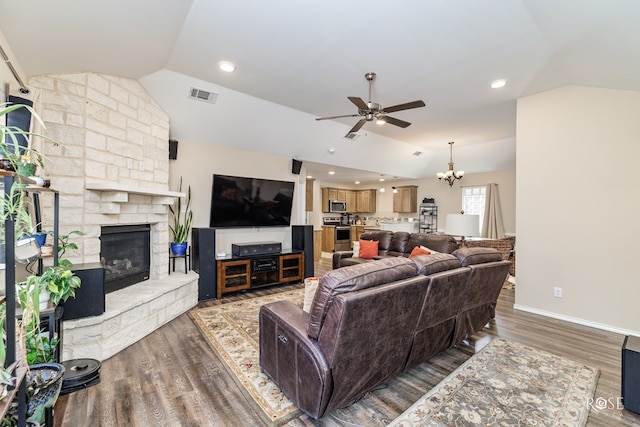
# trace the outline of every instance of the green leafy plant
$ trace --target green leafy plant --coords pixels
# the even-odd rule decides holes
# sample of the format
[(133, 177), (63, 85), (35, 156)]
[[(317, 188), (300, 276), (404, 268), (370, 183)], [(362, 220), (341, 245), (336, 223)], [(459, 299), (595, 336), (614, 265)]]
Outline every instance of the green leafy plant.
[[(168, 225), (173, 235), (173, 242), (178, 243), (182, 243), (187, 242), (189, 235), (193, 213), (191, 210), (191, 187), (188, 186), (186, 201), (183, 211), (182, 198), (178, 197), (175, 206), (168, 206), (173, 219), (173, 225)], [(182, 192), (182, 179), (181, 177), (178, 191)]]

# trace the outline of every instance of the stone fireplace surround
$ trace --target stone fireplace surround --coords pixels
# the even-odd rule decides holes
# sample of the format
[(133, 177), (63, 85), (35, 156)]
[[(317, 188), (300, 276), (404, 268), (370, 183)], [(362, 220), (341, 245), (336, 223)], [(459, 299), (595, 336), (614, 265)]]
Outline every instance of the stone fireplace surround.
[[(107, 294), (105, 314), (63, 322), (63, 360), (82, 358), (105, 360), (197, 304), (197, 274), (192, 272), (168, 275), (169, 219), (168, 207), (181, 193), (169, 191), (169, 163), (168, 156), (169, 120), (167, 115), (136, 80), (94, 73), (73, 74), (30, 77), (29, 85), (34, 95), (34, 106), (44, 121), (46, 129), (33, 129), (63, 143), (64, 147), (56, 147), (34, 140), (34, 145), (48, 157), (42, 174), (60, 194), (59, 231), (63, 234), (75, 229), (84, 232), (84, 237), (73, 239), (81, 249), (64, 254), (74, 264), (99, 262), (101, 226), (127, 224), (151, 224), (150, 280)], [(46, 216), (50, 210), (43, 199), (43, 227), (47, 229), (52, 220)]]

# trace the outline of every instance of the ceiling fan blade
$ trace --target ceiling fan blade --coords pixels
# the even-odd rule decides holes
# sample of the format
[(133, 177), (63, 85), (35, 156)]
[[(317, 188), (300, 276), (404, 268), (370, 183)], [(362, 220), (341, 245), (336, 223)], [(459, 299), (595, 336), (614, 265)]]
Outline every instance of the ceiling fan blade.
[(411, 125), (411, 123), (392, 117), (388, 116), (384, 117), (385, 122), (403, 128), (405, 128)]
[(354, 133), (360, 130), (362, 127), (367, 121), (366, 119), (360, 119), (356, 124), (349, 132), (350, 133)]
[(358, 117), (361, 115), (357, 114), (352, 114), (350, 115), (343, 115), (327, 117), (316, 118), (315, 120), (327, 120), (340, 118), (353, 117)]
[(348, 97), (349, 100), (354, 104), (361, 110), (368, 110), (369, 108), (368, 106), (361, 98), (357, 97)]
[(423, 100), (419, 100), (411, 102), (383, 108), (384, 113), (389, 113), (404, 110), (416, 108), (425, 107), (426, 105)]

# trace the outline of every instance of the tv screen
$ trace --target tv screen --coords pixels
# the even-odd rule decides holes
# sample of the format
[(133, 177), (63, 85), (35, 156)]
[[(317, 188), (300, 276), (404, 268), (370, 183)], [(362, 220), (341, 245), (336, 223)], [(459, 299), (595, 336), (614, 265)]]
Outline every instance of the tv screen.
[(255, 178), (218, 175), (213, 175), (212, 196), (210, 220), (210, 227), (250, 227), (289, 226), (291, 221), (291, 215), (294, 190), (294, 182), (272, 180)]

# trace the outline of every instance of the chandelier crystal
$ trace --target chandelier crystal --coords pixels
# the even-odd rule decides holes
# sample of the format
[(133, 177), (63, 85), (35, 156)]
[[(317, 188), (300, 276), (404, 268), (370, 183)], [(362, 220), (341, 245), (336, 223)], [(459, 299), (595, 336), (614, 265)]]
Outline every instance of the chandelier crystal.
[(438, 179), (440, 180), (444, 179), (451, 187), (455, 181), (461, 179), (464, 174), (463, 170), (458, 171), (454, 171), (454, 163), (452, 159), (452, 148), (455, 141), (451, 141), (448, 143), (450, 146), (450, 160), (448, 164), (448, 170), (445, 172), (438, 172), (437, 175)]

